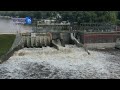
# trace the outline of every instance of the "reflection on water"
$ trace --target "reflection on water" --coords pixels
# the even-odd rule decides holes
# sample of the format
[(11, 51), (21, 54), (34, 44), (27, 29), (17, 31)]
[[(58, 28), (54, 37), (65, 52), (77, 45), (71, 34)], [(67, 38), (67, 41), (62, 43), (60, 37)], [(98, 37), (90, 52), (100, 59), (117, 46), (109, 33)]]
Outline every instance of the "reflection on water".
[(29, 26), (21, 25), (17, 25), (14, 23), (13, 22), (11, 19), (1, 19), (0, 17), (0, 33), (16, 33), (17, 31), (22, 32), (31, 32), (32, 28)]

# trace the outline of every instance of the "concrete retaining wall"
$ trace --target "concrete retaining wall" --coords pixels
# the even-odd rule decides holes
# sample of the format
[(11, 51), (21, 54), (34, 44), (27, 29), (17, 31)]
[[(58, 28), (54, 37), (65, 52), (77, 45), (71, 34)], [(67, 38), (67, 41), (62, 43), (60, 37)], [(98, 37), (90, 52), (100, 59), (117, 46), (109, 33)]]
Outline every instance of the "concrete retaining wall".
[(89, 50), (90, 47), (90, 49), (94, 48), (95, 49), (108, 48), (114, 48), (115, 47), (115, 43), (88, 43), (90, 44), (85, 44)]

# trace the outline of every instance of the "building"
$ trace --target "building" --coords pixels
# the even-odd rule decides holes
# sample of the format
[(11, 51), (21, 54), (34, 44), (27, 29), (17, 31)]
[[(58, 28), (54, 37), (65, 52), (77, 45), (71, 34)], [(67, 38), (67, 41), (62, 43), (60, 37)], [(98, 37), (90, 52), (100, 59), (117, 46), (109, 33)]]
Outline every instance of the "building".
[(120, 33), (119, 29), (116, 25), (108, 24), (81, 24), (79, 29), (82, 30), (82, 34), (81, 32), (80, 37), (81, 43), (85, 44), (88, 48), (110, 48), (115, 47), (116, 40), (119, 38), (120, 38)]

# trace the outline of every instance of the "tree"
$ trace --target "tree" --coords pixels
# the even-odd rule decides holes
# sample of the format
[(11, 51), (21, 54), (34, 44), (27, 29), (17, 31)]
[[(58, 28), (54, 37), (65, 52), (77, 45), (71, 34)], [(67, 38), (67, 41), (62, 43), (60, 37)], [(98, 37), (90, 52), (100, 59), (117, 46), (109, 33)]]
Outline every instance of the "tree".
[[(4, 16), (8, 15), (9, 16), (17, 17), (15, 16), (23, 17), (30, 16), (31, 18), (42, 19), (42, 18), (44, 19), (48, 19), (48, 18), (50, 19), (57, 18), (57, 19), (59, 22), (64, 21), (68, 21), (72, 23), (74, 22), (78, 22), (79, 23), (77, 24), (86, 22), (89, 23), (111, 23), (115, 24), (119, 22), (120, 22), (119, 19), (120, 21), (120, 12), (118, 11), (119, 12), (115, 11), (0, 11), (0, 15)], [(60, 18), (58, 16), (59, 14)]]

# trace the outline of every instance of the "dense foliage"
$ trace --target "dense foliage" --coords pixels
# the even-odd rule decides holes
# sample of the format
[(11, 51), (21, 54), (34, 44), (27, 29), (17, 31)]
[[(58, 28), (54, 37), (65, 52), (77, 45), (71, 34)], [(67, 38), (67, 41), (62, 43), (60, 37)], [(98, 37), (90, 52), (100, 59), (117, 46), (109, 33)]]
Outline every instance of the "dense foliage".
[(97, 23), (95, 22), (102, 23), (100, 22), (119, 24), (120, 22), (120, 12), (118, 11), (0, 11), (0, 15), (4, 16), (8, 15), (7, 16), (19, 17), (23, 17), (30, 16), (30, 17), (38, 19), (42, 19), (42, 18), (44, 19), (48, 18), (46, 19), (50, 18), (49, 19), (57, 18), (58, 21), (67, 21), (72, 22), (85, 23), (83, 22), (91, 23), (89, 22), (94, 23), (94, 22)]

